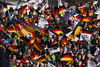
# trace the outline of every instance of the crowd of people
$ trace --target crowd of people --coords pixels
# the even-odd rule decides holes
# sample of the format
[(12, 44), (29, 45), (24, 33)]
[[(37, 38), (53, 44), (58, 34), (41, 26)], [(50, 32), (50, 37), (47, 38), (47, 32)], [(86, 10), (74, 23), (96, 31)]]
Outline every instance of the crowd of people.
[[(0, 67), (6, 67), (4, 66), (3, 65), (3, 61), (6, 62), (8, 62), (8, 64), (4, 64), (8, 66), (9, 67), (88, 67), (89, 63), (91, 67), (94, 67), (92, 65), (96, 65), (95, 67), (99, 67), (100, 59), (100, 32), (99, 28), (100, 24), (100, 20), (96, 18), (98, 17), (98, 15), (93, 13), (99, 9), (100, 9), (100, 6), (94, 6), (89, 3), (78, 5), (69, 9), (70, 8), (65, 8), (65, 6), (64, 5), (58, 8), (57, 6), (52, 6), (51, 3), (48, 7), (43, 4), (42, 2), (41, 6), (38, 6), (37, 9), (35, 9), (33, 4), (29, 5), (31, 6), (28, 5), (28, 9), (22, 9), (26, 6), (21, 5), (19, 9), (11, 7), (8, 9), (5, 8), (5, 5), (1, 4), (0, 7), (0, 25), (1, 23), (0, 30), (0, 56), (1, 60), (0, 62), (1, 66)], [(14, 20), (18, 21), (17, 20), (25, 22), (29, 25), (31, 26), (34, 25), (44, 30), (41, 31), (37, 31), (39, 30), (33, 31), (34, 32), (33, 36), (30, 34), (26, 35), (22, 37), (19, 37), (20, 31), (19, 35), (17, 31), (14, 27)], [(85, 41), (88, 40), (88, 36), (86, 40), (83, 35), (83, 40), (80, 40), (81, 34), (84, 33), (91, 35), (89, 41)], [(32, 37), (34, 38), (34, 41), (32, 40), (31, 44), (27, 43), (26, 39), (27, 40), (30, 42)], [(68, 17), (65, 17), (66, 13), (62, 10), (64, 10), (68, 12), (69, 10)], [(44, 31), (45, 28), (48, 33), (46, 34), (40, 34)], [(93, 17), (87, 21), (86, 17)], [(7, 29), (12, 29), (12, 28), (16, 30), (10, 31)], [(6, 61), (4, 61), (3, 57), (4, 57), (8, 60)], [(92, 59), (92, 60), (91, 64), (89, 62), (91, 57)], [(79, 16), (83, 19), (78, 18), (75, 16)], [(64, 19), (68, 18), (68, 20), (67, 21)], [(75, 22), (75, 20), (76, 19), (79, 21)], [(78, 8), (81, 7), (82, 9), (82, 10)], [(23, 31), (21, 31), (24, 33), (27, 33)], [(2, 9), (6, 9), (6, 11), (4, 10)], [(89, 16), (89, 12), (91, 13)], [(43, 23), (43, 19), (45, 20)], [(61, 10), (62, 12), (62, 13), (60, 12)], [(92, 63), (93, 61), (94, 63), (94, 64)], [(84, 5), (84, 10), (83, 8)], [(23, 38), (22, 40), (20, 39)], [(41, 21), (42, 19), (42, 23)]]

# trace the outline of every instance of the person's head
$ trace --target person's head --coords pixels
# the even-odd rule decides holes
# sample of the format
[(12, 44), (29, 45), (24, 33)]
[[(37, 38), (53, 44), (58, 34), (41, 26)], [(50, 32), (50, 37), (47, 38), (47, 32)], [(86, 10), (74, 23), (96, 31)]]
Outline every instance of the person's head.
[(81, 55), (78, 55), (78, 59), (81, 59), (82, 58)]
[(48, 9), (46, 11), (48, 16), (49, 14), (50, 16), (50, 10)]
[(16, 59), (16, 55), (13, 55), (13, 59)]
[(20, 63), (20, 67), (23, 67), (23, 65), (24, 64)]
[(81, 64), (80, 60), (79, 62), (78, 60), (78, 66), (82, 65)]
[(88, 50), (88, 54), (91, 54), (90, 50)]
[(71, 48), (72, 44), (70, 42), (68, 45), (68, 48), (72, 49)]
[(98, 39), (96, 39), (95, 43), (99, 43)]
[(60, 53), (61, 55), (64, 51), (63, 48), (60, 48)]
[(23, 58), (26, 58), (26, 54), (23, 54)]
[(97, 43), (95, 46), (96, 50), (98, 47)]
[(45, 64), (44, 67), (47, 67), (47, 64)]
[(56, 22), (59, 23), (60, 23), (60, 18), (56, 18)]
[(29, 6), (32, 8), (34, 8), (34, 5)]
[(36, 66), (35, 62), (32, 66), (32, 67), (36, 67)]
[(17, 35), (15, 35), (15, 38), (17, 38)]
[(44, 10), (43, 11), (42, 9), (41, 14), (44, 14)]
[(32, 11), (30, 11), (29, 14), (32, 15), (33, 15)]
[(60, 41), (61, 40), (63, 36), (61, 32), (58, 37), (58, 41)]
[(71, 25), (73, 25), (73, 21), (71, 21)]
[(26, 65), (29, 65), (30, 64), (28, 60), (25, 61)]
[(28, 54), (31, 54), (31, 49), (29, 47), (28, 52)]
[(17, 67), (20, 63), (20, 60), (17, 60), (16, 63)]
[(2, 18), (2, 22), (5, 22), (7, 20), (4, 18)]
[(42, 5), (43, 8), (44, 4), (44, 2)]

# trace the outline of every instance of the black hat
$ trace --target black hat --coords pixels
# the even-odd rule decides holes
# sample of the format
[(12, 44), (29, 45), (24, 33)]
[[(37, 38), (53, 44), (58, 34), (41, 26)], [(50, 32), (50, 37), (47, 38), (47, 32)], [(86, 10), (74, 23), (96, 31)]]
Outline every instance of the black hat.
[(63, 36), (63, 34), (61, 33), (57, 36)]

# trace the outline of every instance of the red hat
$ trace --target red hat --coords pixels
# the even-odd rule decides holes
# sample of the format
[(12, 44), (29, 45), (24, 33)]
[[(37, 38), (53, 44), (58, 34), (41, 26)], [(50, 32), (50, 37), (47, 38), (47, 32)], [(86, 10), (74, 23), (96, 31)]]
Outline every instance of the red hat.
[(48, 10), (47, 8), (46, 12), (50, 12), (49, 8)]

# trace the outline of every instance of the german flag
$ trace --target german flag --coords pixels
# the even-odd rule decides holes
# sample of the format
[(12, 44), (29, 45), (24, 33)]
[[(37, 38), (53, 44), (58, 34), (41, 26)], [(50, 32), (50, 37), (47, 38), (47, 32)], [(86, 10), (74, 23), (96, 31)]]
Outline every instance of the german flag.
[(36, 58), (40, 56), (40, 53), (35, 53), (34, 56), (31, 56), (32, 60), (34, 58)]
[(8, 33), (9, 32), (13, 32), (16, 33), (15, 29), (13, 28), (9, 28), (11, 29), (7, 28)]
[(94, 25), (94, 23), (91, 23), (87, 25), (89, 26), (87, 27), (92, 28)]
[(91, 19), (91, 17), (87, 17), (82, 20), (84, 22), (89, 22)]
[(80, 34), (81, 26), (78, 26), (75, 31), (75, 35), (79, 35)]
[(92, 4), (93, 7), (95, 7), (94, 1)]
[(82, 31), (82, 33), (92, 34), (91, 35), (94, 33), (91, 31), (89, 31), (84, 29), (80, 31)]
[(0, 20), (0, 31), (3, 31), (4, 30), (2, 22)]
[(75, 17), (80, 21), (83, 19), (79, 14), (78, 16)]
[(52, 44), (52, 45), (57, 44), (57, 40), (54, 40)]
[(50, 31), (57, 35), (58, 35), (63, 32), (61, 30), (60, 28), (56, 29), (57, 28), (53, 28), (51, 29), (50, 30)]
[(58, 47), (57, 40), (54, 40), (52, 43), (51, 47), (54, 47), (52, 48), (57, 47)]
[(78, 10), (80, 10), (80, 12), (84, 12), (83, 11), (86, 6), (82, 5), (84, 6), (78, 7)]
[(6, 5), (3, 7), (6, 9), (8, 9), (8, 6)]
[(34, 63), (36, 61), (38, 63), (45, 62), (46, 60), (45, 56), (40, 56), (38, 57), (33, 59)]
[(93, 16), (93, 11), (90, 9), (88, 12), (88, 16)]
[(68, 41), (75, 36), (74, 35), (73, 33), (72, 33), (67, 37), (67, 41)]
[(32, 33), (34, 31), (35, 31), (37, 30), (26, 23), (20, 20), (13, 19), (12, 21), (13, 23), (14, 29), (15, 29), (18, 36), (20, 37), (25, 36)]
[(20, 39), (17, 39), (27, 44), (29, 44), (30, 40), (25, 37), (20, 37)]
[(65, 45), (67, 41), (67, 37), (63, 36), (61, 40), (60, 41), (61, 46), (64, 46)]
[(73, 61), (73, 59), (71, 53), (67, 53), (63, 55), (62, 55), (60, 59), (60, 61)]
[(85, 11), (84, 11), (80, 14), (84, 17), (88, 16), (87, 15)]
[(31, 23), (33, 19), (32, 18), (32, 17), (30, 17), (28, 18)]
[(23, 6), (17, 10), (19, 11), (17, 12), (21, 13), (25, 11), (27, 7), (27, 5)]
[(29, 45), (30, 45), (35, 42), (35, 38), (31, 37), (33, 38), (30, 38), (30, 40)]
[(42, 45), (39, 43), (36, 42), (33, 44), (36, 49), (42, 52), (44, 49), (43, 45)]
[(10, 50), (13, 51), (18, 47), (15, 46), (11, 46), (7, 48)]
[(69, 17), (68, 20), (75, 20), (75, 17), (73, 16), (71, 17)]
[(40, 35), (44, 35), (48, 36), (49, 35), (48, 30), (41, 29), (40, 34)]
[(34, 31), (36, 32), (32, 32), (31, 36), (35, 38), (37, 42), (40, 42), (42, 39), (42, 35), (38, 34), (41, 32), (37, 31)]
[(62, 11), (67, 9), (63, 6), (62, 5), (59, 9), (59, 14), (62, 14), (64, 12)]

